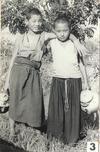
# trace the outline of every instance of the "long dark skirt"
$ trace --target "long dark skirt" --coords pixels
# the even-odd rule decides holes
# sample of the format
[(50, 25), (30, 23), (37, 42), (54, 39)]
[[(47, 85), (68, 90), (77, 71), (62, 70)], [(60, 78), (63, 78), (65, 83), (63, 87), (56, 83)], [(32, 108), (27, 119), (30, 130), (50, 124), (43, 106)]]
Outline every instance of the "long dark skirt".
[[(42, 124), (44, 120), (44, 109), (43, 96), (43, 92), (41, 83), (40, 76), (38, 68), (37, 63), (33, 63), (26, 58), (19, 57), (17, 58), (16, 59), (14, 65), (11, 72), (10, 79), (10, 103), (9, 114), (10, 116), (14, 121), (21, 122), (28, 124), (29, 126), (36, 127), (41, 127)], [(36, 68), (37, 66), (37, 70)]]
[[(65, 79), (57, 78), (53, 78), (51, 88), (49, 104), (48, 117), (47, 134), (48, 136), (52, 135), (54, 137), (64, 139), (62, 140), (66, 143), (73, 143), (77, 142), (78, 138), (79, 138), (80, 128), (80, 111), (81, 113), (80, 104), (80, 93), (82, 89), (81, 78), (73, 78)], [(68, 102), (67, 104), (68, 108), (69, 109), (65, 110), (65, 105), (66, 93), (67, 95)], [(67, 82), (65, 87), (65, 81)], [(66, 92), (66, 86), (67, 88), (67, 94)]]

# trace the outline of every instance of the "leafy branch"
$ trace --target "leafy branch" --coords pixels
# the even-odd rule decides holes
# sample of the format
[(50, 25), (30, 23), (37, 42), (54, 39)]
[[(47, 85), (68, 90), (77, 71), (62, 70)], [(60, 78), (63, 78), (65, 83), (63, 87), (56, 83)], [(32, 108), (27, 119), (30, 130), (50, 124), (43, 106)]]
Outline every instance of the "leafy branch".
[[(44, 26), (46, 30), (51, 30), (52, 25), (55, 18), (57, 17), (59, 11), (61, 13), (66, 13), (67, 16), (69, 21), (71, 24), (71, 31), (75, 36), (81, 40), (84, 40), (86, 35), (90, 37), (92, 37), (94, 32), (94, 30), (92, 27), (91, 29), (92, 25), (98, 25), (98, 18), (100, 18), (100, 4), (95, 0), (52, 0), (32, 0), (34, 1), (30, 3), (28, 0), (12, 0), (14, 1), (4, 0), (6, 1), (2, 2), (1, 19), (1, 24), (2, 28), (7, 27), (8, 25), (10, 32), (15, 34), (17, 31), (21, 33), (23, 33), (26, 31), (26, 27), (25, 22), (24, 23), (26, 17), (27, 11), (33, 7), (39, 8), (41, 11), (43, 15), (45, 23), (45, 26)], [(91, 26), (91, 27), (90, 26), (87, 25), (91, 25)]]

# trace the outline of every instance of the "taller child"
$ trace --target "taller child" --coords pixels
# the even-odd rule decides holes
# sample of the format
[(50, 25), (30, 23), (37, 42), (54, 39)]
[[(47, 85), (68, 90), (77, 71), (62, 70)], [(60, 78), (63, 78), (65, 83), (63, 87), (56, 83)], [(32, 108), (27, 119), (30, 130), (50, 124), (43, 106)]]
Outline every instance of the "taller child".
[(10, 132), (12, 136), (14, 133), (14, 129), (15, 121), (25, 123), (32, 127), (37, 127), (35, 128), (41, 127), (44, 120), (44, 111), (43, 94), (42, 87), (39, 70), (41, 65), (41, 57), (39, 56), (38, 45), (42, 32), (42, 17), (41, 12), (37, 9), (34, 8), (28, 12), (27, 17), (27, 22), (28, 30), (29, 31), (24, 34), (20, 35), (19, 34), (16, 40), (13, 57), (12, 58), (8, 73), (8, 75), (5, 86), (6, 91), (9, 87), (10, 93), (10, 106), (9, 110), (10, 124)]

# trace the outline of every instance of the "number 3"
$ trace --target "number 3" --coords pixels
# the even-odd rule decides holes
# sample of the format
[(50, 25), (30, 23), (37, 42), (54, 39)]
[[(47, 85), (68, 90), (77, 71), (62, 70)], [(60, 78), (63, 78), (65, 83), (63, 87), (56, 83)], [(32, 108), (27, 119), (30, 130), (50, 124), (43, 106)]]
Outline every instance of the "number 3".
[(90, 150), (93, 151), (96, 149), (95, 144), (96, 143), (90, 143), (91, 147)]

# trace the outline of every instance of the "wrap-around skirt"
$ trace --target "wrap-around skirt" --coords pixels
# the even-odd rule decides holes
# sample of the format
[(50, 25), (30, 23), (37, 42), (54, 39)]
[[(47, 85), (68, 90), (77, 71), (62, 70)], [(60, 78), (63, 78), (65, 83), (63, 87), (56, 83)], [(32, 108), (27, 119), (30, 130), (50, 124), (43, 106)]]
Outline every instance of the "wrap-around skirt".
[(35, 61), (36, 62), (32, 62), (28, 59), (23, 57), (17, 57), (12, 68), (10, 78), (10, 97), (9, 104), (10, 102), (9, 112), (9, 116), (15, 121), (25, 123), (32, 127), (41, 127), (44, 120), (44, 110), (43, 93), (42, 86), (39, 71), (40, 63)]

